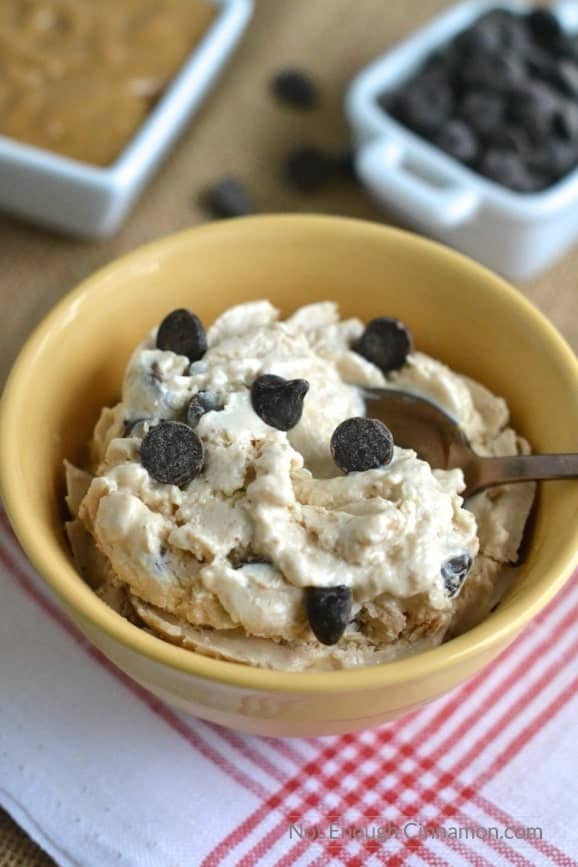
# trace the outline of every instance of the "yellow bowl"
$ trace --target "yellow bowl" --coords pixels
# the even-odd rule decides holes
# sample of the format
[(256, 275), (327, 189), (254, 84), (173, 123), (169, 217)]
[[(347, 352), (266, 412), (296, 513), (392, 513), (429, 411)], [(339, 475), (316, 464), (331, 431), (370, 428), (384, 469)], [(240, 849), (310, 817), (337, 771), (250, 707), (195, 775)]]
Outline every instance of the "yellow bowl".
[(2, 401), (0, 424), (0, 477), (5, 504), (16, 533), (38, 571), (58, 595), (71, 618), (96, 646), (126, 673), (167, 702), (197, 716), (248, 731), (270, 735), (314, 735), (336, 733), (377, 725), (437, 697), (480, 669), (506, 647), (567, 580), (578, 560), (578, 482), (554, 482), (543, 485), (530, 554), (506, 600), (485, 622), (467, 634), (416, 657), (365, 669), (325, 673), (270, 672), (212, 659), (168, 644), (130, 624), (100, 601), (74, 570), (63, 534), (63, 457), (81, 462), (100, 408), (117, 400), (123, 369), (132, 349), (150, 327), (176, 306), (191, 306), (207, 323), (232, 303), (267, 297), (286, 311), (315, 300), (335, 299), (346, 316), (357, 315), (365, 319), (387, 312), (409, 323), (419, 347), (483, 383), (508, 400), (515, 425), (539, 451), (572, 451), (578, 446), (578, 363), (554, 328), (518, 292), (477, 264), (445, 248), (400, 231), (346, 219), (305, 216), (273, 216), (230, 221), (188, 231), (148, 245), (102, 269), (64, 298), (31, 336), (15, 364)]

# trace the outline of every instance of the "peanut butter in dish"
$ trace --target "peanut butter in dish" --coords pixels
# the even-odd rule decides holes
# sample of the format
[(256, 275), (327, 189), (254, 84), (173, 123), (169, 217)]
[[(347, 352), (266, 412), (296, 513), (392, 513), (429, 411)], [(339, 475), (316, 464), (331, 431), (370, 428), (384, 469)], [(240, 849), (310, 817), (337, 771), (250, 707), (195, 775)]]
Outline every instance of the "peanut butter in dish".
[(0, 134), (94, 165), (105, 166), (114, 161), (136, 132), (150, 110), (215, 17), (215, 8), (204, 0), (36, 0), (0, 0)]

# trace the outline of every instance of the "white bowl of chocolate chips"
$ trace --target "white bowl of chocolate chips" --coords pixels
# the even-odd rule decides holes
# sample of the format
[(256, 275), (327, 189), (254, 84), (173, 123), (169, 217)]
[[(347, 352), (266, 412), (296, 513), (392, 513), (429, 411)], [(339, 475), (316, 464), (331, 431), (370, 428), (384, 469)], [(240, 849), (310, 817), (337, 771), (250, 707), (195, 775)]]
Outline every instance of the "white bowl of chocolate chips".
[(536, 276), (578, 239), (578, 2), (564, 2), (541, 8), (522, 2), (490, 3), (476, 0), (454, 6), (363, 70), (349, 87), (345, 107), (358, 144), (356, 167), (360, 179), (380, 204), (423, 232), (461, 250), (511, 278), (522, 280)]

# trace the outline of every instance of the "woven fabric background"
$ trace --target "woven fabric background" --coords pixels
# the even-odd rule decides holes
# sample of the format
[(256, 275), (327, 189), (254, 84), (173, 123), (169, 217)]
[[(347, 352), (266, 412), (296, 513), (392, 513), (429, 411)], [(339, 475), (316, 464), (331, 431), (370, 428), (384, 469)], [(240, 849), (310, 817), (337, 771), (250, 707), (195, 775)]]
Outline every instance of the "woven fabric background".
[[(4, 381), (11, 362), (30, 329), (66, 290), (99, 266), (136, 245), (207, 219), (198, 202), (199, 193), (210, 183), (226, 174), (235, 173), (253, 188), (260, 211), (313, 211), (385, 220), (356, 185), (343, 182), (318, 195), (303, 197), (286, 188), (280, 178), (280, 165), (288, 147), (311, 143), (337, 150), (347, 145), (348, 133), (341, 109), (344, 91), (350, 78), (367, 62), (448, 4), (447, 0), (406, 0), (402, 3), (379, 0), (256, 0), (256, 14), (246, 37), (225, 74), (192, 125), (145, 194), (126, 226), (110, 241), (90, 244), (64, 238), (6, 217), (0, 217), (3, 316), (0, 328), (0, 382)], [(551, 317), (575, 349), (578, 345), (578, 251), (572, 253), (541, 278), (520, 288)], [(322, 92), (322, 103), (316, 112), (295, 112), (275, 104), (268, 91), (270, 76), (284, 65), (300, 65), (314, 73)], [(52, 863), (0, 810), (0, 867), (43, 867)], [(305, 797), (303, 770), (290, 785)], [(439, 779), (435, 790), (425, 790), (432, 802), (440, 796)], [(365, 758), (371, 766), (371, 752), (376, 744), (369, 738)], [(324, 773), (336, 758), (328, 746)], [(415, 780), (416, 767), (407, 770), (410, 781)], [(369, 769), (365, 784), (374, 783)], [(418, 773), (428, 773), (427, 760)], [(538, 852), (533, 863), (543, 863)], [(339, 756), (341, 772), (346, 758)]]

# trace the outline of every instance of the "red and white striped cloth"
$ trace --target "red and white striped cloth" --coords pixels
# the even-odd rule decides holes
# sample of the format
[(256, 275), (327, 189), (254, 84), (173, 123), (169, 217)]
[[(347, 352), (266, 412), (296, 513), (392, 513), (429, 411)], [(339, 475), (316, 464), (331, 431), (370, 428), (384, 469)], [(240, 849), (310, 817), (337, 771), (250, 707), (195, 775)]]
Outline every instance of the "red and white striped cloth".
[(69, 867), (250, 867), (254, 865), (441, 865), (578, 865), (578, 574), (507, 652), (462, 688), (399, 721), (360, 734), (314, 739), (276, 740), (243, 735), (178, 714), (126, 678), (82, 638), (44, 588), (15, 541), (2, 514), (0, 520), (0, 803), (59, 864)]

